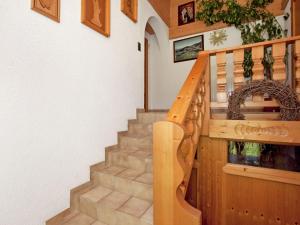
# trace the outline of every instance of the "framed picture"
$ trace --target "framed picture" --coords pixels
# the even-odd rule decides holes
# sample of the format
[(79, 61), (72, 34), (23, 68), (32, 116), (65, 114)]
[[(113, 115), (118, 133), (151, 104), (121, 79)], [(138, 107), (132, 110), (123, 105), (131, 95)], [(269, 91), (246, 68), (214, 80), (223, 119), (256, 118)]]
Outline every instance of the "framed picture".
[(187, 24), (194, 22), (195, 22), (195, 3), (196, 2), (192, 1), (191, 2), (181, 5), (178, 6), (178, 26), (184, 25)]
[(57, 22), (60, 22), (60, 0), (32, 0), (31, 5), (32, 10), (33, 10), (53, 20)]
[(107, 37), (111, 36), (110, 35), (110, 0), (82, 0), (82, 6), (81, 19), (82, 23), (94, 30), (102, 34)]
[(173, 45), (174, 51), (174, 63), (191, 60), (196, 59), (198, 55), (199, 51), (203, 51), (204, 49), (204, 39), (203, 35), (198, 35), (200, 36), (197, 36), (180, 40), (176, 41), (175, 40)]
[(137, 22), (138, 6), (138, 0), (121, 0), (121, 11), (130, 18), (133, 22)]

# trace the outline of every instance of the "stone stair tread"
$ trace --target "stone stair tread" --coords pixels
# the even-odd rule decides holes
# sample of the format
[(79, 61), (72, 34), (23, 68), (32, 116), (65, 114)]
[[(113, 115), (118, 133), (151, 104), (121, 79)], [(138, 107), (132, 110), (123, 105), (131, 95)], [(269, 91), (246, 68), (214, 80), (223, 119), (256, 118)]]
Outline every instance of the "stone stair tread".
[(90, 225), (108, 225), (99, 221), (97, 221), (92, 224)]
[(117, 210), (120, 212), (122, 212), (138, 218), (142, 217), (151, 206), (151, 205), (152, 204), (147, 201), (139, 199), (135, 197), (132, 197), (122, 206)]
[(89, 201), (96, 202), (100, 201), (100, 200), (108, 195), (113, 191), (109, 189), (101, 186), (96, 186), (98, 187), (94, 188), (88, 192), (82, 195), (81, 196), (80, 198), (88, 199)]
[(149, 224), (153, 224), (153, 204), (144, 214), (141, 219), (142, 221)]
[(112, 175), (116, 175), (124, 171), (125, 170), (127, 169), (125, 167), (115, 166), (108, 166), (101, 170), (96, 171), (99, 172)]
[(109, 194), (109, 195), (104, 198), (99, 202), (99, 206), (107, 208), (114, 210), (118, 209), (119, 208), (126, 202), (130, 199), (131, 196), (127, 194), (122, 193), (117, 191), (113, 191), (113, 192)]
[(138, 176), (135, 180), (139, 182), (152, 185), (153, 183), (153, 173), (143, 173), (142, 175)]
[(92, 218), (82, 213), (79, 213), (79, 214), (75, 216), (66, 222), (62, 224), (64, 225), (90, 225), (96, 221)]

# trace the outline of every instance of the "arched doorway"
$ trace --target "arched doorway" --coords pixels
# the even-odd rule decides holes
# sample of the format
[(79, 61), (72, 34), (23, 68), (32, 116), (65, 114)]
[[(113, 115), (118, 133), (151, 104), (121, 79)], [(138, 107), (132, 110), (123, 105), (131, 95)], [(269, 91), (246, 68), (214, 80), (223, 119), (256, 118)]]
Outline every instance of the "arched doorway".
[(153, 80), (153, 75), (154, 75), (157, 62), (157, 55), (159, 50), (159, 46), (157, 38), (155, 31), (151, 25), (152, 16), (148, 21), (145, 27), (144, 44), (144, 107), (145, 111), (149, 111), (149, 109), (152, 109), (152, 104), (151, 102), (153, 90)]

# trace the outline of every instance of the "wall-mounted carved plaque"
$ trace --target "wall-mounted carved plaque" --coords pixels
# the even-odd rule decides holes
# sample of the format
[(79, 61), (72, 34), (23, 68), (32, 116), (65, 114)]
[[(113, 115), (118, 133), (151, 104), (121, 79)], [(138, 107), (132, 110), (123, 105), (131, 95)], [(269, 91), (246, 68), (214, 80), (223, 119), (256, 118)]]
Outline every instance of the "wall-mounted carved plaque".
[(98, 32), (106, 36), (110, 36), (110, 0), (82, 0), (82, 13), (81, 17), (82, 23), (93, 29)]
[(48, 17), (53, 20), (57, 22), (60, 22), (60, 0), (32, 0), (32, 10), (33, 10), (43, 15)]
[(121, 11), (131, 19), (132, 21), (137, 22), (138, 6), (138, 0), (121, 0)]

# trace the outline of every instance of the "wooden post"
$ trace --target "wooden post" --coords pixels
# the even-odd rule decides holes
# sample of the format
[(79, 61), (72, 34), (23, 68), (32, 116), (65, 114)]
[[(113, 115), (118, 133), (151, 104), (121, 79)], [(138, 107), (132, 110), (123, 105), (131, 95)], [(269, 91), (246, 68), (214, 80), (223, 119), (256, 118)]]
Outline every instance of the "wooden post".
[[(252, 71), (253, 71), (253, 75), (252, 80), (264, 80), (264, 67), (262, 63), (262, 62), (264, 55), (264, 47), (263, 45), (261, 46), (253, 47), (252, 50), (252, 58), (254, 65)], [(256, 102), (263, 101), (263, 96), (253, 96), (253, 101)]]
[(217, 71), (217, 101), (220, 102), (227, 102), (226, 83), (226, 52), (216, 53)]
[(300, 101), (300, 40), (297, 40), (295, 43), (295, 71), (296, 69), (295, 78), (295, 88), (297, 95), (298, 93), (298, 98)]
[(241, 49), (233, 51), (234, 61), (234, 89), (236, 89), (240, 87), (244, 84), (245, 81), (244, 76), (244, 70), (243, 66), (244, 56), (244, 49)]
[(286, 79), (287, 78), (286, 73), (286, 64), (285, 66), (284, 60), (286, 52), (286, 43), (279, 43), (277, 44), (273, 44), (272, 49), (272, 54), (274, 59), (273, 70), (273, 80), (276, 80), (284, 82)]

